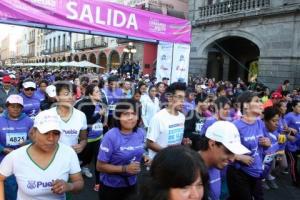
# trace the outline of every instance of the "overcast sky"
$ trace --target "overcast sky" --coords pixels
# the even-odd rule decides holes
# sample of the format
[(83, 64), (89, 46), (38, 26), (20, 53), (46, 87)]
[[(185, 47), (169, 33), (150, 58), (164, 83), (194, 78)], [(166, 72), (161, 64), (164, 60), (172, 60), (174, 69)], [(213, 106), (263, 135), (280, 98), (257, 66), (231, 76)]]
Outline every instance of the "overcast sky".
[[(26, 28), (27, 27), (15, 26), (3, 24), (0, 24), (0, 46), (1, 48), (1, 43), (2, 39), (4, 39), (9, 33), (12, 39), (13, 38), (12, 40), (15, 44), (17, 40), (22, 37), (22, 35), (24, 32)], [(14, 44), (10, 44), (14, 46), (16, 45)]]

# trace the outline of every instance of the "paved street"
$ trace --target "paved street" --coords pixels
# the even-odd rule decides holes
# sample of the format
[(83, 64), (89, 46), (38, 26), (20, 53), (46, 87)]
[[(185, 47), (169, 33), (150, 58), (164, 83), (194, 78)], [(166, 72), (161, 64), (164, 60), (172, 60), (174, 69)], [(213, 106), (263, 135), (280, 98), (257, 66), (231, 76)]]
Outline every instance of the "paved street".
[[(277, 190), (273, 190), (265, 191), (265, 199), (268, 200), (299, 200), (300, 198), (300, 189), (293, 187), (290, 182), (289, 175), (281, 175), (280, 178), (279, 185), (279, 189)], [(86, 186), (84, 189), (84, 191), (79, 194), (74, 196), (73, 200), (90, 200), (97, 199), (97, 193), (93, 191), (93, 179), (89, 179), (85, 178), (85, 182)]]

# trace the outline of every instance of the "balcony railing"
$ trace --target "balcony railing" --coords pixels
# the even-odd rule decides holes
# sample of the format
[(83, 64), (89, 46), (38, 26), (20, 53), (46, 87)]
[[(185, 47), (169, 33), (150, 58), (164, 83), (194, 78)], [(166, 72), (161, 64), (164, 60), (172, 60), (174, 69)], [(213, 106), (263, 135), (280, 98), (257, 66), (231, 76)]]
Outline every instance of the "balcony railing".
[(58, 53), (65, 52), (70, 50), (70, 46), (64, 45), (62, 46), (60, 46), (48, 49), (44, 49), (41, 53), (41, 54), (46, 55), (52, 54), (54, 53)]
[(199, 7), (199, 19), (203, 19), (220, 16), (222, 15), (238, 13), (243, 13), (249, 11), (253, 11), (265, 8), (269, 8), (270, 6), (270, 0), (230, 0), (228, 1), (211, 5), (203, 7)]
[(75, 43), (75, 50), (79, 50), (91, 48), (102, 47), (106, 47), (108, 46), (107, 43), (102, 40), (102, 38), (90, 38), (92, 39), (83, 40), (76, 42)]

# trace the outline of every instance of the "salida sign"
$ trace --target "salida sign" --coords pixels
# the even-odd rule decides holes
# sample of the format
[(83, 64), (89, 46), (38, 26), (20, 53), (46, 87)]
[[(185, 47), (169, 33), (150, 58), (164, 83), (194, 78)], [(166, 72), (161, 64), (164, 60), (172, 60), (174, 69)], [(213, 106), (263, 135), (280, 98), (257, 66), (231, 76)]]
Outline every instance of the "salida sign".
[(140, 38), (150, 39), (173, 42), (176, 43), (191, 43), (191, 26), (189, 21), (172, 17), (162, 15), (109, 2), (98, 0), (0, 0), (0, 19), (14, 20), (19, 21), (24, 21), (49, 25), (55, 25), (61, 27), (66, 27), (111, 34), (117, 34)]

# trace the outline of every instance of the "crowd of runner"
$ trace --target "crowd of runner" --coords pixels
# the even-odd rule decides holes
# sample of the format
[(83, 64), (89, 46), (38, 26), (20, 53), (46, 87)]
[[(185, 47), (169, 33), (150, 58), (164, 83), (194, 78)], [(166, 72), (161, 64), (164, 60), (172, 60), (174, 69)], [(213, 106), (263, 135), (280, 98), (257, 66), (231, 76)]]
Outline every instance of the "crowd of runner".
[[(1, 82), (0, 93), (0, 199), (72, 199), (72, 193), (80, 191), (84, 186), (83, 176), (90, 178), (95, 177), (94, 191), (98, 192), (100, 200), (150, 199), (155, 200), (197, 200), (201, 199), (258, 200), (264, 199), (263, 190), (278, 189), (276, 177), (279, 173), (291, 175), (291, 184), (300, 188), (300, 89), (291, 89), (287, 79), (273, 91), (258, 82), (246, 83), (238, 78), (235, 82), (223, 81), (199, 77), (189, 78), (189, 85), (180, 80), (172, 84), (166, 76), (160, 83), (155, 77), (146, 74), (128, 73), (125, 62), (123, 69), (104, 74), (79, 72), (75, 70), (57, 69), (42, 69), (14, 68), (0, 69)], [(135, 71), (139, 70), (136, 63)]]

